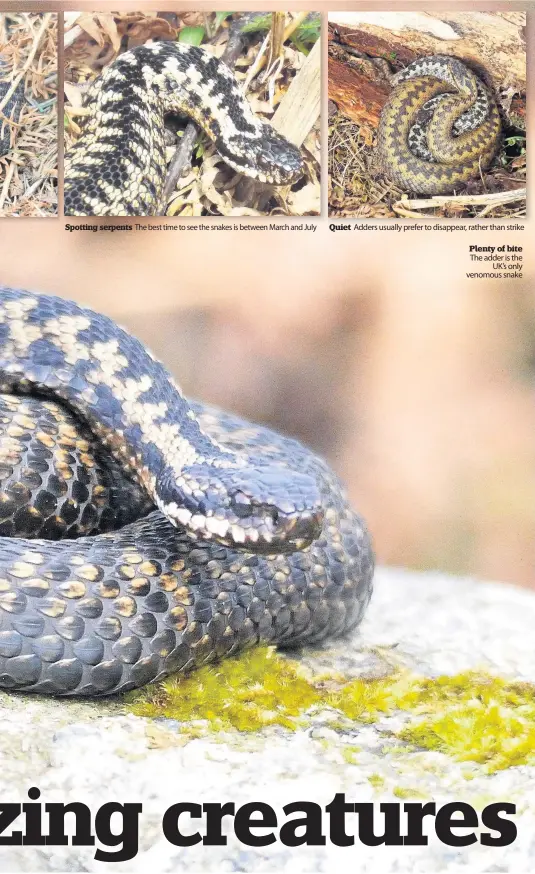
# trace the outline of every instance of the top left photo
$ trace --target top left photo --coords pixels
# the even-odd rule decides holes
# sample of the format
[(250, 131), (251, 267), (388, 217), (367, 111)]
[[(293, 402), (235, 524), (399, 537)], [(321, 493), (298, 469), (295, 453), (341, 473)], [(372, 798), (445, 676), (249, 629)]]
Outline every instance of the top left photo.
[(58, 140), (57, 97), (58, 68), (57, 57), (57, 34), (58, 17), (55, 13), (0, 12), (0, 217), (49, 217), (58, 215), (57, 181), (58, 177)]

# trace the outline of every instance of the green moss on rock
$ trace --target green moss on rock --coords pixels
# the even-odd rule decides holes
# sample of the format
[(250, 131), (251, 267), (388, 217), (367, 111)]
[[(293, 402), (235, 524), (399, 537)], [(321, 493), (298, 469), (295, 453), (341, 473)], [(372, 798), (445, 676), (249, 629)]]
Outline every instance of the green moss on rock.
[[(399, 712), (409, 715), (406, 724), (395, 736), (406, 745), (441, 752), (458, 761), (478, 763), (488, 773), (515, 765), (535, 763), (535, 687), (526, 683), (514, 683), (482, 673), (471, 672), (429, 679), (399, 671), (388, 677), (374, 680), (358, 678), (341, 685), (338, 677), (331, 682), (324, 677), (311, 681), (301, 671), (298, 663), (278, 655), (271, 647), (258, 647), (220, 664), (204, 666), (188, 677), (174, 677), (128, 696), (128, 707), (137, 715), (149, 717), (168, 717), (186, 724), (206, 722), (212, 730), (229, 729), (251, 732), (272, 724), (294, 730), (304, 723), (309, 710), (329, 707), (339, 713), (341, 719), (370, 724)], [(353, 750), (345, 752), (353, 759)]]
[(342, 755), (345, 761), (349, 764), (358, 764), (358, 755), (362, 749), (358, 746), (351, 745), (345, 746), (342, 749)]
[(380, 790), (384, 788), (386, 782), (385, 777), (379, 774), (372, 774), (367, 777), (368, 781), (373, 788)]
[(242, 731), (256, 731), (268, 725), (280, 725), (290, 729), (296, 729), (305, 711), (322, 700), (321, 692), (299, 672), (292, 661), (277, 656), (273, 648), (257, 647), (244, 653), (238, 658), (230, 658), (217, 665), (206, 665), (187, 677), (173, 677), (130, 696), (130, 708), (137, 716), (166, 717), (186, 722), (206, 719), (214, 730), (232, 728)]
[(424, 793), (419, 790), (415, 788), (402, 786), (396, 786), (393, 790), (393, 795), (401, 800), (405, 800), (417, 798), (421, 799), (426, 797)]
[(420, 681), (420, 698), (414, 711), (423, 715), (422, 719), (411, 721), (398, 735), (401, 739), (428, 749), (446, 753), (458, 761), (471, 761), (484, 765), (487, 774), (516, 765), (535, 763), (535, 689), (531, 684), (509, 683), (497, 677), (471, 673), (450, 677), (440, 677), (435, 680)]

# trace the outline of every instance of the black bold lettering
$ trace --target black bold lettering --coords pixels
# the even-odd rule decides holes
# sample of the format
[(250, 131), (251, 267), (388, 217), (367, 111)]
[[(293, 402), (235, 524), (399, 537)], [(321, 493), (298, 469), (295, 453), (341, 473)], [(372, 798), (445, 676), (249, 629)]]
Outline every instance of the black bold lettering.
[(182, 813), (189, 813), (192, 818), (199, 819), (202, 817), (202, 809), (200, 804), (183, 802), (172, 805), (165, 813), (162, 822), (162, 828), (165, 838), (171, 843), (177, 846), (192, 846), (198, 843), (202, 840), (200, 833), (196, 832), (192, 835), (183, 835), (178, 827), (178, 822), (179, 818)]
[[(97, 812), (95, 818), (95, 831), (97, 839), (106, 846), (122, 846), (116, 853), (110, 853), (97, 849), (94, 859), (98, 861), (127, 861), (135, 857), (138, 851), (139, 839), (139, 815), (142, 810), (142, 804), (130, 803), (121, 804), (117, 802), (107, 802)], [(114, 813), (120, 814), (122, 818), (122, 830), (118, 833), (113, 832), (111, 828), (111, 821)]]
[(481, 816), (482, 824), (488, 828), (498, 832), (500, 836), (496, 837), (491, 836), (488, 832), (482, 832), (480, 838), (481, 844), (487, 846), (503, 847), (512, 844), (515, 840), (517, 836), (517, 829), (516, 824), (505, 818), (498, 816), (501, 812), (514, 815), (516, 812), (516, 804), (504, 802), (502, 803), (493, 803), (486, 806), (483, 810)]
[(91, 812), (88, 806), (80, 802), (73, 802), (66, 805), (62, 803), (46, 803), (45, 809), (49, 817), (49, 825), (46, 843), (55, 846), (65, 846), (70, 842), (65, 829), (65, 814), (72, 814), (75, 818), (75, 831), (72, 841), (72, 845), (83, 846), (94, 846), (95, 840), (92, 831), (92, 819)]
[(206, 834), (203, 839), (203, 845), (227, 845), (227, 837), (222, 834), (222, 818), (227, 815), (234, 816), (235, 810), (235, 806), (233, 802), (228, 802), (223, 805), (216, 803), (207, 803), (203, 804), (203, 810), (206, 814), (206, 821), (207, 823)]
[(21, 812), (21, 804), (0, 804), (0, 846), (17, 846), (22, 845), (22, 831), (15, 831), (9, 836), (4, 835), (5, 830), (13, 824)]
[[(302, 845), (313, 846), (325, 845), (326, 839), (322, 832), (322, 808), (317, 804), (312, 802), (301, 801), (288, 804), (283, 809), (285, 814), (304, 813), (304, 817), (297, 818), (284, 823), (281, 828), (279, 836), (281, 841), (284, 845), (293, 847)], [(297, 829), (305, 829), (301, 834), (297, 834)]]
[[(42, 833), (42, 804), (30, 804), (26, 803), (22, 805), (22, 809), (25, 814), (26, 819), (25, 832), (23, 840), (24, 845), (30, 845), (35, 846), (40, 845), (44, 845), (46, 841), (45, 837)], [(35, 802), (40, 796), (40, 790), (36, 787), (31, 787), (28, 791), (28, 796)]]
[(336, 793), (332, 801), (325, 808), (330, 818), (330, 838), (331, 842), (338, 846), (352, 846), (355, 842), (354, 836), (347, 836), (345, 829), (345, 814), (354, 811), (356, 805), (345, 803), (345, 793)]
[[(468, 846), (478, 841), (473, 831), (471, 834), (461, 836), (453, 834), (452, 828), (477, 828), (479, 824), (477, 813), (468, 803), (462, 802), (452, 802), (444, 805), (437, 811), (435, 822), (435, 829), (437, 836), (444, 843), (450, 846), (461, 847)], [(458, 812), (461, 813), (462, 819), (453, 819), (453, 815)]]
[(428, 802), (424, 804), (413, 802), (405, 802), (404, 809), (407, 814), (407, 833), (404, 839), (404, 844), (409, 845), (428, 845), (428, 837), (423, 834), (423, 818), (428, 815), (436, 816), (436, 806), (435, 802)]
[[(251, 829), (264, 828), (277, 828), (277, 818), (275, 812), (268, 804), (261, 802), (253, 802), (242, 805), (236, 812), (234, 826), (236, 837), (243, 843), (249, 846), (262, 847), (273, 843), (277, 840), (272, 832), (266, 835), (258, 836), (252, 834)], [(253, 813), (260, 813), (260, 819), (253, 819)]]
[(355, 804), (355, 811), (359, 816), (358, 832), (360, 841), (367, 846), (378, 846), (382, 844), (388, 846), (403, 845), (400, 827), (400, 803), (380, 803), (380, 810), (384, 815), (384, 834), (376, 835), (374, 831), (374, 823), (375, 813), (373, 803)]

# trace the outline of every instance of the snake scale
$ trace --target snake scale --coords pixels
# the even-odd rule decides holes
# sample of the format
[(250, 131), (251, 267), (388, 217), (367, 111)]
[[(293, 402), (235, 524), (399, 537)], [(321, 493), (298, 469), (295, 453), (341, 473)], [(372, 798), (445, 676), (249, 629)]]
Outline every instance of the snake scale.
[(171, 111), (188, 116), (199, 125), (213, 142), (225, 162), (238, 171), (259, 181), (282, 185), (293, 183), (304, 173), (304, 164), (299, 149), (266, 123), (256, 117), (230, 69), (213, 55), (201, 47), (174, 42), (160, 42), (137, 47), (120, 55), (90, 87), (86, 101), (87, 114), (80, 136), (65, 156), (64, 214), (71, 216), (107, 215), (116, 216), (154, 215), (160, 207), (166, 172), (164, 116)]
[(0, 688), (58, 695), (98, 696), (129, 690), (177, 672), (187, 672), (264, 640), (288, 647), (347, 632), (359, 623), (371, 595), (374, 560), (369, 536), (362, 520), (350, 508), (340, 483), (324, 461), (295, 441), (199, 403), (188, 402), (164, 367), (139, 342), (106, 317), (64, 299), (0, 287)]
[(500, 144), (501, 123), (499, 111), (492, 93), (476, 75), (459, 59), (447, 56), (436, 55), (417, 59), (392, 78), (393, 90), (381, 113), (378, 132), (378, 147), (379, 161), (386, 176), (405, 190), (423, 194), (450, 194), (491, 165)]

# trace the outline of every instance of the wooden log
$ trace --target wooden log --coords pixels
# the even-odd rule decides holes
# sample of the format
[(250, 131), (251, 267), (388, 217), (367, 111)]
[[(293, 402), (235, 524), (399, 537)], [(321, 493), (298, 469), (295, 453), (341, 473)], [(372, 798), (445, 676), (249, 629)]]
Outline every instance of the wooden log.
[(400, 12), (368, 13), (354, 12), (334, 12), (329, 14), (330, 36), (335, 31), (340, 42), (372, 57), (391, 59), (396, 70), (416, 57), (435, 54), (450, 54), (470, 62), (477, 72), (486, 72), (489, 83), (496, 91), (505, 90), (522, 94), (526, 87), (526, 13), (472, 12), (445, 11), (440, 13)]
[(271, 120), (274, 127), (296, 145), (301, 146), (319, 117), (321, 101), (321, 40), (318, 40), (310, 52), (303, 65), (295, 77)]
[(379, 116), (390, 91), (390, 87), (385, 83), (371, 81), (368, 77), (352, 67), (332, 58), (329, 61), (329, 99), (333, 100), (344, 114), (359, 124), (377, 127)]

